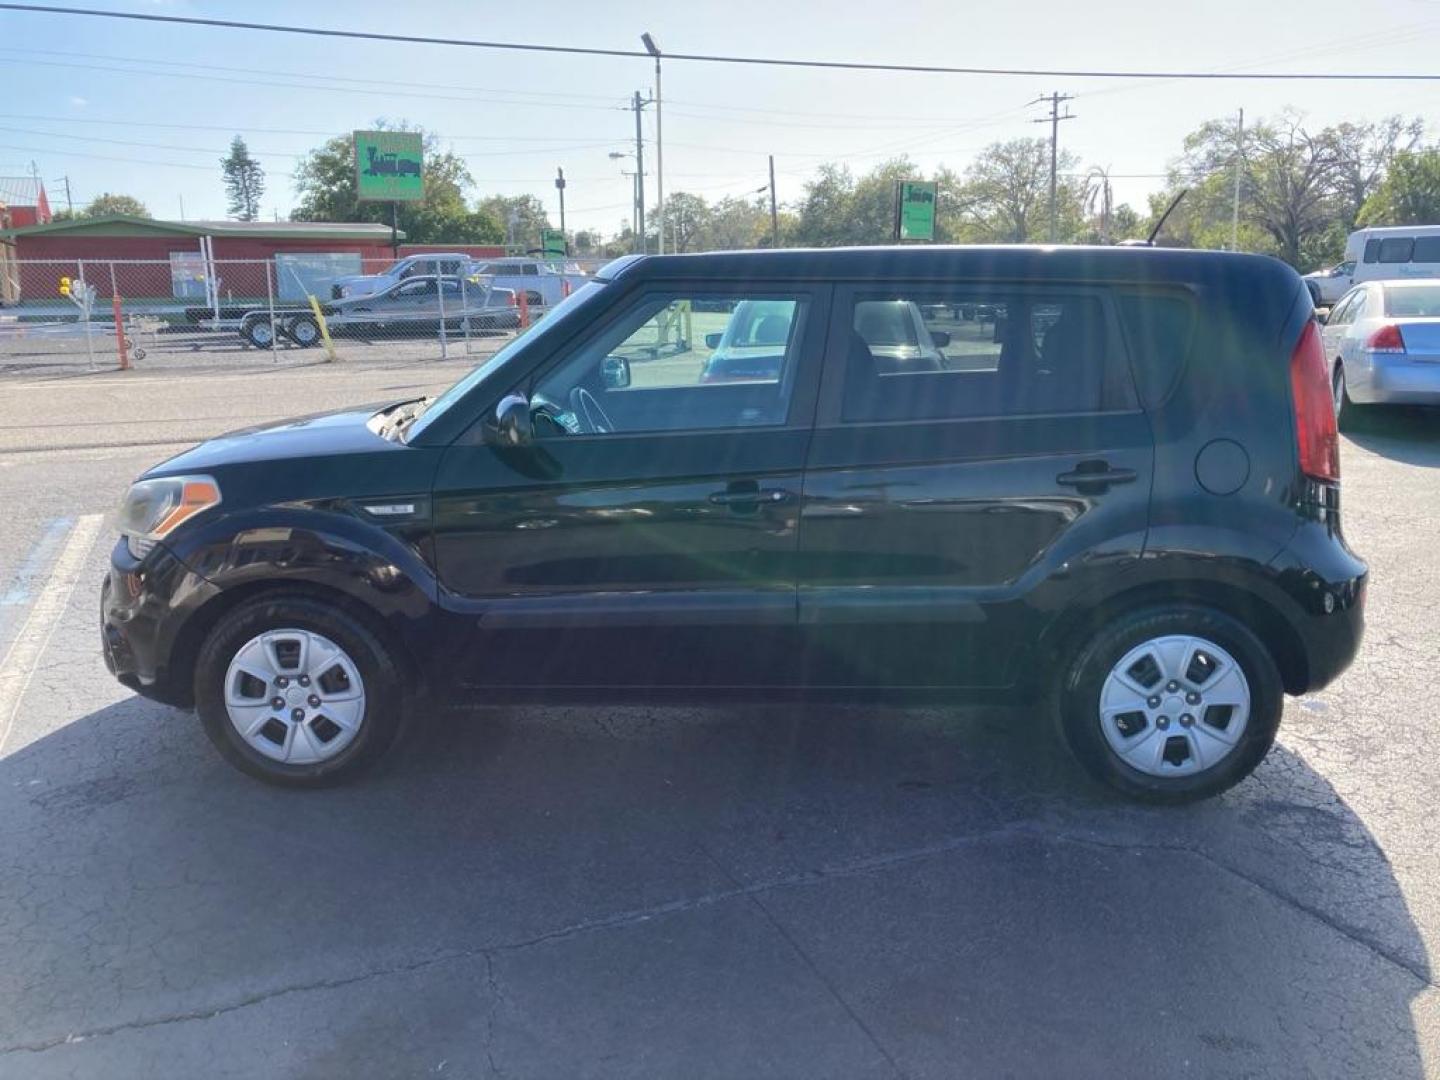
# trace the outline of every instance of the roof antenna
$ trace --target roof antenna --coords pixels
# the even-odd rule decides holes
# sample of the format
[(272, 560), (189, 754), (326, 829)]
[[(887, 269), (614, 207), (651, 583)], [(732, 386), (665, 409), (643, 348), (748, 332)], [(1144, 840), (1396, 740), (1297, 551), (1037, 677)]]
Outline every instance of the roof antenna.
[(1146, 241), (1147, 245), (1153, 246), (1156, 238), (1170, 215), (1188, 193), (1189, 188), (1182, 188), (1159, 218), (1149, 234)]

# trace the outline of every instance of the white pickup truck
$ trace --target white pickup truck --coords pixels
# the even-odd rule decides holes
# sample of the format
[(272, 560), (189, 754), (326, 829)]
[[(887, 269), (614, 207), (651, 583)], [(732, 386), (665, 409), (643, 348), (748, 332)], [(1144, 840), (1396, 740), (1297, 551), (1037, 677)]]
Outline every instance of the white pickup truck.
[(471, 261), (472, 257), (462, 253), (427, 253), (405, 256), (377, 274), (349, 275), (335, 279), (331, 285), (331, 299), (339, 300), (372, 295), (382, 292), (413, 276), (422, 275), (458, 275)]
[(464, 271), (468, 275), (490, 278), (494, 287), (514, 290), (518, 295), (523, 289), (528, 306), (546, 308), (558, 303), (571, 292), (588, 281), (587, 277), (570, 263), (563, 269), (556, 269), (554, 265), (530, 257), (506, 257), (475, 261)]

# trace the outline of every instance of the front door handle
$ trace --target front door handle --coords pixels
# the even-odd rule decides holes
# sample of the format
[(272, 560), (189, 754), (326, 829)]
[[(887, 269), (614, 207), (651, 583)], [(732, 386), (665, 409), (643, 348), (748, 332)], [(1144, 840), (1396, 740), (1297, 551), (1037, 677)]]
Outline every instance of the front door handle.
[(1060, 474), (1055, 478), (1058, 484), (1075, 487), (1080, 494), (1101, 494), (1113, 485), (1133, 482), (1138, 478), (1135, 470), (1124, 468), (1112, 468), (1109, 463), (1102, 460), (1081, 461), (1074, 470)]
[(781, 504), (793, 500), (794, 494), (788, 490), (775, 488), (761, 488), (757, 486), (742, 487), (737, 485), (722, 491), (710, 494), (707, 499), (711, 504), (724, 506), (770, 504)]

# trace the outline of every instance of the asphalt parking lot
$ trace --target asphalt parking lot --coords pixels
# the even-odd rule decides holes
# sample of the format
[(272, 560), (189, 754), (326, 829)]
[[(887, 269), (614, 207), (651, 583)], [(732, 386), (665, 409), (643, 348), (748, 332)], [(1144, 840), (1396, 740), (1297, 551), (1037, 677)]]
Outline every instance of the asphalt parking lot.
[(1440, 744), (1430, 678), (1440, 664), (1435, 537), (1440, 516), (1440, 417), (1399, 412), (1349, 434), (1343, 452), (1347, 534), (1372, 568), (1368, 640), (1356, 666), (1327, 691), (1288, 703), (1279, 745), (1253, 778), (1209, 804), (1164, 810), (1128, 806), (1082, 780), (1034, 716), (1020, 709), (493, 709), (439, 717), (376, 777), (318, 795), (271, 791), (222, 765), (191, 716), (136, 698), (108, 677), (98, 651), (95, 610), (118, 497), (137, 472), (199, 438), (268, 419), (427, 392), (454, 380), (466, 364), (393, 361), (238, 371), (155, 370), (57, 378), (20, 373), (0, 379), (0, 1073), (3, 1077), (705, 1076), (732, 1077), (1419, 1077), (1440, 1070), (1440, 1003), (1429, 953), (1440, 944), (1440, 847), (1435, 840)]

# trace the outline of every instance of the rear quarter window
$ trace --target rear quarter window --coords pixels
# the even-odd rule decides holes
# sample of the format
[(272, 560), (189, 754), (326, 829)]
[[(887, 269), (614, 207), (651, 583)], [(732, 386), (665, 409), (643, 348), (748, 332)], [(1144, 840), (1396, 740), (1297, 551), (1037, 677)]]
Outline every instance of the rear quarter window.
[(1184, 367), (1190, 350), (1195, 320), (1194, 300), (1187, 296), (1139, 291), (1121, 291), (1115, 298), (1129, 349), (1134, 380), (1142, 402), (1148, 408), (1158, 405), (1174, 385)]
[(1428, 236), (1416, 238), (1412, 257), (1412, 261), (1419, 263), (1440, 263), (1440, 236)]

